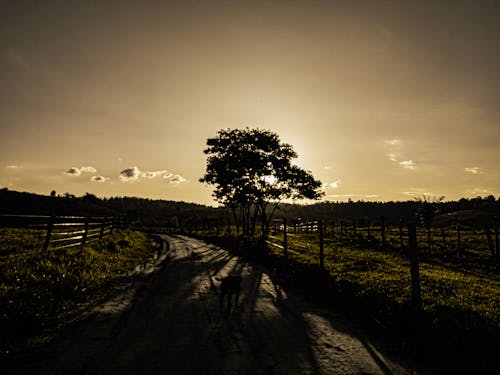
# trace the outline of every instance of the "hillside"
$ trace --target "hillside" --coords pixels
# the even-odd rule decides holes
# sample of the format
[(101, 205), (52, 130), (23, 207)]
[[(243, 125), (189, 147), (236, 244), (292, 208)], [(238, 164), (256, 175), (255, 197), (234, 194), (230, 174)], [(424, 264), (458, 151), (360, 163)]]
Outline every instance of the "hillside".
[[(191, 221), (221, 220), (225, 222), (230, 215), (226, 208), (214, 208), (199, 204), (177, 201), (127, 197), (99, 198), (89, 193), (80, 197), (69, 194), (54, 197), (24, 192), (12, 191), (4, 188), (0, 190), (0, 214), (24, 214), (47, 215), (53, 213), (57, 215), (126, 216), (143, 224), (150, 225)], [(328, 220), (357, 220), (361, 225), (363, 221), (377, 221), (383, 215), (387, 224), (396, 223), (401, 219), (405, 221), (413, 220), (420, 204), (417, 200), (398, 202), (366, 202), (362, 201), (336, 202), (321, 202), (309, 205), (287, 204), (283, 203), (275, 213), (274, 219), (289, 218), (293, 222), (299, 218), (305, 221), (321, 219)], [(463, 198), (458, 201), (450, 201), (434, 204), (438, 215), (433, 223), (438, 226), (459, 223), (469, 225), (480, 225), (496, 216), (500, 216), (500, 200), (491, 196), (483, 198), (479, 197), (470, 199)]]

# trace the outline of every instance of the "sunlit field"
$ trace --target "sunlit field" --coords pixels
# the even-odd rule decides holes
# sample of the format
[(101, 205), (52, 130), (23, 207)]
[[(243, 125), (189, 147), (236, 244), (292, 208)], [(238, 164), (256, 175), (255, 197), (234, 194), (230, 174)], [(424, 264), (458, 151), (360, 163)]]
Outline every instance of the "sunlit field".
[(132, 271), (137, 266), (153, 255), (151, 242), (143, 233), (127, 230), (118, 230), (99, 241), (78, 248), (42, 252), (42, 246), (46, 231), (33, 231), (21, 229), (1, 229), (0, 234), (0, 312), (0, 327), (2, 334), (0, 341), (0, 356), (24, 344), (23, 340), (51, 325), (58, 319), (69, 319), (88, 307), (89, 303), (103, 297), (109, 292), (112, 285)]

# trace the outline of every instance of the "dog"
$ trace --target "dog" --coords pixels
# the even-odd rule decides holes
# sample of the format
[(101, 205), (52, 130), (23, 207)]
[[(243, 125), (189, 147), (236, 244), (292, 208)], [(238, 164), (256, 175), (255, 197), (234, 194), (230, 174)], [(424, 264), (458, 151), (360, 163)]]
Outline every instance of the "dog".
[(220, 310), (222, 314), (224, 311), (224, 298), (227, 297), (227, 304), (226, 313), (229, 314), (231, 313), (232, 303), (231, 305), (232, 296), (235, 295), (234, 302), (235, 307), (239, 306), (238, 305), (238, 300), (241, 286), (242, 278), (243, 277), (234, 275), (230, 275), (222, 279), (220, 286)]

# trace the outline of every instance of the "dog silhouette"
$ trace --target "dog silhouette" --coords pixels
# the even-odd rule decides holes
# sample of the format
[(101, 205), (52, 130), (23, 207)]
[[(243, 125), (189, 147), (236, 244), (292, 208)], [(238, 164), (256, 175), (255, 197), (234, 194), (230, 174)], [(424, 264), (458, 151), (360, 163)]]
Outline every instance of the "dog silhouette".
[(237, 308), (242, 279), (241, 276), (231, 275), (226, 277), (221, 280), (220, 289), (220, 310), (223, 314), (224, 310), (224, 300), (226, 297), (227, 301), (226, 313), (229, 314), (231, 313), (232, 305), (231, 301), (234, 294), (234, 304)]

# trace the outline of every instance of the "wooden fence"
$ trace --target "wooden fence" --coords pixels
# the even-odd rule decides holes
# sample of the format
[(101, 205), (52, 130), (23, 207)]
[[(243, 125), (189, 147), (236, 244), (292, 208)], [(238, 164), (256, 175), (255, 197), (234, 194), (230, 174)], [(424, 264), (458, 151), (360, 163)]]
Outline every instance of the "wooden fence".
[(0, 228), (25, 229), (32, 231), (43, 232), (44, 241), (42, 245), (38, 250), (2, 256), (0, 258), (9, 258), (28, 255), (43, 251), (44, 252), (55, 250), (66, 249), (78, 247), (82, 247), (86, 244), (96, 241), (110, 234), (117, 228), (121, 228), (125, 225), (123, 217), (92, 217), (70, 216), (48, 216), (26, 215), (0, 215)]
[[(432, 227), (423, 228), (424, 233), (421, 233), (419, 247), (419, 238), (415, 222), (404, 224), (401, 219), (396, 226), (389, 226), (385, 224), (384, 217), (381, 217), (376, 226), (370, 226), (370, 222), (365, 222), (363, 226), (358, 226), (356, 221), (340, 221), (337, 228), (335, 222), (326, 223), (321, 220), (305, 222), (298, 222), (289, 226), (286, 219), (274, 221), (273, 225), (274, 235), (282, 233), (282, 239), (279, 243), (274, 240), (267, 240), (268, 244), (282, 250), (284, 257), (288, 257), (289, 244), (288, 235), (313, 234), (319, 237), (318, 252), (318, 261), (320, 269), (324, 269), (324, 239), (328, 237), (333, 238), (337, 236), (360, 237), (376, 239), (381, 250), (388, 250), (387, 241), (389, 233), (397, 239), (398, 245), (395, 249), (407, 251), (410, 262), (410, 268), (412, 299), (412, 305), (416, 311), (420, 310), (422, 305), (419, 269), (419, 249), (423, 243), (427, 246), (428, 256), (434, 243), (432, 237)], [(456, 238), (456, 257), (462, 257), (462, 238), (464, 231), (478, 235), (482, 235), (493, 258), (499, 256), (499, 233), (496, 217), (493, 224), (493, 235), (487, 225), (482, 233), (476, 229), (459, 225), (443, 228), (436, 233), (445, 245), (447, 240), (445, 233), (455, 232)]]
[[(409, 245), (409, 236), (406, 228), (407, 224), (401, 220), (387, 224), (382, 215), (377, 222), (349, 220), (329, 221), (319, 221), (297, 222), (292, 225), (287, 225), (282, 220), (275, 220), (272, 227), (274, 232), (283, 232), (286, 225), (286, 231), (293, 234), (318, 234), (321, 228), (325, 237), (334, 238), (340, 236), (349, 236), (353, 238), (361, 236), (378, 240), (381, 249), (386, 249), (388, 245), (388, 239), (397, 240), (397, 247), (402, 250), (407, 249)], [(478, 241), (484, 245), (493, 257), (500, 257), (500, 247), (498, 219), (494, 218), (490, 224), (485, 226), (481, 229), (458, 224), (444, 227), (424, 227), (417, 231), (417, 238), (421, 248), (425, 247), (428, 255), (438, 247), (442, 250), (446, 247), (454, 246), (453, 250), (458, 258), (463, 255), (464, 236), (475, 235)]]

